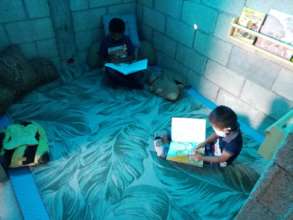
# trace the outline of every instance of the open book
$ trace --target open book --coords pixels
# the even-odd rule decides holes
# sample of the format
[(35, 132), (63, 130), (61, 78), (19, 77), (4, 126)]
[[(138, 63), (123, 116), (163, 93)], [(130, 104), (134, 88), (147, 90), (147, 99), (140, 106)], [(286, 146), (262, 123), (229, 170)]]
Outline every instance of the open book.
[[(188, 164), (200, 167), (203, 167), (203, 161), (199, 161), (194, 158), (194, 150), (198, 144), (204, 142), (206, 138), (206, 119), (184, 118), (172, 118), (171, 127), (171, 139), (172, 139), (167, 156), (167, 160)], [(204, 154), (204, 149), (201, 149), (200, 153)]]
[(108, 67), (117, 71), (124, 75), (129, 75), (133, 73), (147, 69), (148, 64), (148, 60), (146, 59), (145, 59), (131, 63), (121, 63), (117, 64), (111, 63), (107, 63), (106, 62), (105, 67)]

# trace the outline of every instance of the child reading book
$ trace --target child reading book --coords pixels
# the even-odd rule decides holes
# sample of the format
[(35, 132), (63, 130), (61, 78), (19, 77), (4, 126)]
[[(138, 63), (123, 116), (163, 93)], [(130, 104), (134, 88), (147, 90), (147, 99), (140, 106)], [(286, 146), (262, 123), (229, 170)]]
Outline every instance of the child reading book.
[[(202, 143), (197, 146), (195, 156), (196, 160), (202, 160), (205, 165), (212, 166), (217, 166), (224, 167), (231, 164), (238, 156), (241, 151), (243, 142), (242, 140), (242, 136), (237, 118), (237, 116), (233, 110), (228, 107), (224, 106), (219, 106), (210, 113), (209, 118), (214, 130), (214, 133)], [(200, 148), (204, 148), (205, 152), (203, 156), (197, 152)]]
[[(132, 62), (134, 59), (134, 47), (129, 37), (124, 35), (125, 29), (125, 24), (123, 20), (118, 18), (113, 18), (109, 24), (109, 35), (104, 38), (100, 46), (100, 55), (104, 63), (123, 63)], [(125, 86), (131, 88), (138, 89), (142, 89), (143, 85), (138, 78), (142, 77), (142, 73), (136, 73), (126, 76), (110, 68), (106, 67), (107, 78), (110, 83), (114, 86)]]
[[(231, 164), (238, 156), (240, 154), (242, 147), (242, 136), (239, 125), (238, 121), (237, 116), (233, 110), (228, 107), (224, 106), (219, 106), (210, 113), (209, 118), (214, 130), (213, 134), (203, 142), (197, 145), (197, 147), (193, 151), (195, 152), (189, 154), (196, 160), (186, 159), (181, 162), (201, 167), (224, 167)], [(154, 147), (158, 156), (167, 160), (170, 155), (170, 148), (171, 137), (170, 132), (165, 132), (159, 135), (157, 134), (154, 141)], [(202, 165), (198, 162), (203, 162), (203, 165)]]

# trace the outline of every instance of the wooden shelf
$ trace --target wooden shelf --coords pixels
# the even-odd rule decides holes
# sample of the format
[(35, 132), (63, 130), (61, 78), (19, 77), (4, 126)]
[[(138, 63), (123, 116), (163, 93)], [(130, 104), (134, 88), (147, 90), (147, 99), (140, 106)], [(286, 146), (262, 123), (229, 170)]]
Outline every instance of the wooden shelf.
[(249, 29), (238, 24), (237, 23), (238, 19), (234, 18), (231, 23), (231, 27), (229, 33), (229, 37), (232, 43), (241, 48), (264, 57), (265, 58), (277, 63), (291, 70), (293, 70), (293, 63), (286, 59), (272, 53), (247, 42), (244, 41), (233, 36), (233, 33), (237, 30), (241, 30), (246, 32), (258, 38), (261, 38), (272, 42), (275, 44), (277, 44), (287, 48), (293, 51), (293, 46), (280, 41), (258, 32)]

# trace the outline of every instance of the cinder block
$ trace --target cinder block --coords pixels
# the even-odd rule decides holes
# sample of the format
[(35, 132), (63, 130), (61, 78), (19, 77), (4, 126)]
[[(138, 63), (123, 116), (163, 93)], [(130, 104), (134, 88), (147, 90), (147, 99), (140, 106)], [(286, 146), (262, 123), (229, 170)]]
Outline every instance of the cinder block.
[(247, 103), (252, 106), (253, 106), (258, 109), (267, 114), (272, 116), (277, 119), (287, 113), (288, 111), (292, 106), (293, 105), (286, 100), (281, 97), (276, 95), (270, 91), (259, 85), (249, 80), (247, 80), (244, 87), (240, 98)]
[(130, 4), (125, 4), (110, 6), (108, 10), (110, 14), (128, 14), (126, 13), (135, 14), (136, 12), (136, 4), (134, 3), (128, 3)]
[(256, 199), (264, 206), (270, 209), (274, 213), (279, 216), (286, 213), (286, 212), (290, 207), (293, 203), (293, 189), (292, 185), (293, 179), (292, 173), (291, 175), (287, 172), (275, 164), (269, 171), (264, 180), (256, 192)]
[(146, 40), (150, 42), (153, 42), (153, 29), (147, 25), (145, 24), (144, 24), (140, 26), (140, 37), (142, 40)]
[(143, 22), (151, 27), (156, 30), (161, 31), (159, 32), (164, 32), (165, 28), (165, 16), (163, 15), (159, 12), (155, 10), (154, 10), (144, 7), (143, 16)]
[(266, 13), (272, 8), (274, 0), (257, 0), (259, 1), (251, 0), (247, 0), (246, 5), (246, 6), (262, 12)]
[(138, 23), (142, 23), (143, 15), (143, 6), (142, 6), (138, 4), (137, 3), (136, 10), (136, 15), (137, 21)]
[(36, 19), (31, 21), (32, 25), (34, 28), (34, 35), (35, 33), (34, 39), (36, 40), (47, 39), (53, 37), (54, 37), (54, 33), (52, 25), (50, 18), (43, 18), (41, 19)]
[(46, 39), (54, 37), (54, 32), (52, 26), (52, 24), (49, 18), (41, 18), (43, 19), (38, 19), (19, 22), (11, 23), (7, 24), (6, 27), (10, 39), (12, 43), (20, 43), (31, 42), (35, 40), (39, 40)]
[(168, 18), (167, 23), (167, 27), (166, 34), (171, 37), (175, 40), (189, 47), (192, 47), (195, 31), (192, 26), (187, 25), (181, 22), (176, 19), (170, 18)]
[(264, 113), (258, 110), (253, 107), (242, 101), (237, 97), (229, 93), (222, 89), (221, 89), (217, 97), (216, 103), (220, 105), (225, 105), (231, 107), (237, 114), (239, 118), (247, 124), (251, 125), (250, 126), (259, 130), (265, 129), (266, 128), (268, 124), (266, 123), (264, 124), (265, 121), (267, 117)]
[(223, 41), (215, 37), (210, 36), (200, 32), (197, 32), (196, 37), (195, 43), (194, 44), (194, 48), (200, 53), (210, 58), (211, 59), (216, 61), (225, 66), (228, 62), (232, 48), (232, 44)]
[[(33, 35), (34, 31), (31, 25), (31, 22), (29, 21), (24, 21), (26, 22), (21, 22), (11, 23), (7, 24), (6, 27), (10, 41), (11, 43), (16, 44), (30, 42), (34, 41), (34, 37)], [(23, 34), (18, 34), (21, 33)]]
[(222, 14), (219, 14), (216, 26), (215, 32), (215, 36), (225, 41), (230, 42), (229, 35), (230, 25), (233, 18), (234, 17), (230, 15), (225, 13), (220, 13)]
[(48, 0), (25, 0), (24, 3), (25, 1), (26, 8), (28, 12), (30, 18), (45, 17), (49, 16), (49, 13)]
[(190, 25), (192, 25), (197, 24), (200, 31), (210, 33), (214, 32), (216, 25), (218, 14), (219, 13), (215, 10), (198, 3), (193, 1), (184, 1), (183, 8), (182, 17), (183, 21)]
[(154, 32), (153, 40), (154, 48), (155, 48), (167, 54), (169, 55), (167, 56), (174, 57), (175, 59), (176, 46), (176, 42), (168, 38), (162, 34), (161, 34), (158, 32)]
[(178, 47), (176, 56), (176, 60), (184, 65), (189, 68), (196, 72), (196, 73), (201, 74), (204, 72), (206, 66), (207, 60), (207, 58), (197, 53), (193, 50), (182, 45), (179, 45), (178, 43)]
[(39, 41), (36, 42), (37, 48), (37, 49), (39, 56), (43, 57), (50, 58), (58, 57), (58, 53), (56, 43), (54, 38), (52, 39), (51, 39)]
[(157, 57), (159, 66), (168, 69), (173, 70), (173, 71), (183, 75), (184, 77), (188, 71), (190, 71), (189, 69), (184, 66), (183, 65), (167, 55), (159, 51), (157, 51)]
[(239, 96), (245, 80), (244, 77), (241, 76), (221, 65), (217, 63), (210, 60), (209, 59), (205, 73), (205, 77), (216, 84), (220, 87), (227, 91), (231, 93), (235, 96)]
[(233, 47), (229, 62), (228, 63), (228, 68), (229, 68), (250, 80), (266, 88), (271, 89), (274, 81), (275, 81), (281, 69), (280, 66), (272, 62), (257, 55), (244, 50), (237, 47)]
[(92, 8), (104, 6), (109, 6), (111, 5), (123, 3), (123, 0), (89, 0), (89, 7)]
[(170, 0), (166, 1), (162, 0), (155, 0), (155, 8), (160, 11), (166, 14), (176, 18), (179, 18), (180, 14), (180, 12), (182, 8), (183, 1), (181, 0)]
[(5, 47), (9, 45), (9, 42), (8, 37), (5, 31), (3, 26), (1, 24), (0, 26), (0, 48), (1, 48)]
[(269, 12), (270, 9), (276, 9), (285, 13), (292, 14), (293, 12), (293, 5), (291, 0), (281, 0), (277, 1), (273, 0), (247, 0), (246, 6), (249, 7), (250, 7), (263, 12), (265, 13)]
[(289, 173), (291, 173), (291, 174), (293, 178), (293, 147), (292, 149), (293, 143), (293, 135), (291, 132), (288, 137), (285, 144), (281, 148), (277, 154), (275, 160), (276, 163), (285, 170)]
[(106, 9), (104, 8), (101, 8), (97, 9), (89, 9), (91, 10), (73, 12), (73, 20), (75, 32), (82, 31), (90, 30), (100, 28), (102, 27), (102, 16), (106, 14)]
[(89, 4), (88, 0), (70, 0), (70, 9), (73, 11), (75, 11), (87, 9), (89, 8)]
[(215, 101), (217, 97), (219, 89), (219, 88), (217, 85), (210, 81), (206, 79), (203, 75), (199, 75), (194, 72), (190, 71), (191, 72), (187, 72), (187, 77), (188, 81), (194, 89), (198, 91), (200, 94), (209, 99), (213, 101)]
[(210, 0), (203, 0), (202, 2), (207, 5), (218, 10), (229, 13), (235, 15), (239, 15), (241, 12), (243, 7), (244, 7), (246, 0), (216, 0), (218, 1)]
[(86, 62), (88, 51), (86, 50), (82, 51), (79, 51), (78, 55), (78, 59), (81, 64), (85, 64)]
[(38, 56), (38, 53), (36, 47), (36, 43), (34, 42), (30, 43), (26, 43), (22, 44), (19, 45), (21, 49), (22, 52), (24, 53), (25, 57), (29, 59), (34, 57)]
[(293, 72), (285, 69), (281, 69), (283, 70), (279, 73), (277, 80), (274, 83), (272, 90), (278, 94), (286, 98), (291, 101), (293, 101)]
[(149, 7), (153, 7), (153, 0), (137, 0), (138, 4), (144, 5)]
[(0, 3), (0, 10), (1, 14), (0, 19), (0, 23), (10, 22), (22, 20), (26, 18), (24, 7), (22, 1), (23, 0), (1, 0)]
[(103, 30), (101, 29), (97, 29), (99, 30), (92, 30), (80, 32), (77, 32), (75, 36), (76, 36), (76, 44), (79, 51), (82, 51), (87, 50), (92, 43), (92, 42), (96, 41), (100, 42), (102, 40), (103, 34)]

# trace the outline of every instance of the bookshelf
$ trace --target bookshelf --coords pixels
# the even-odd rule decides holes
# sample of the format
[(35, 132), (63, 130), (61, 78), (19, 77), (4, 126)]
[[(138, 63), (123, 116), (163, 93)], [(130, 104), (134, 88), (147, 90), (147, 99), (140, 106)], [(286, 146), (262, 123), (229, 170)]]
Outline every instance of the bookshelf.
[(239, 30), (245, 31), (246, 32), (258, 38), (261, 38), (269, 41), (275, 44), (277, 44), (288, 48), (292, 50), (293, 50), (293, 46), (290, 45), (273, 38), (258, 32), (249, 29), (238, 24), (238, 18), (234, 18), (231, 23), (231, 26), (229, 32), (229, 37), (232, 43), (237, 46), (243, 49), (259, 55), (274, 62), (286, 67), (287, 68), (293, 71), (293, 63), (286, 59), (276, 55), (254, 45), (237, 38), (233, 36), (234, 31)]

